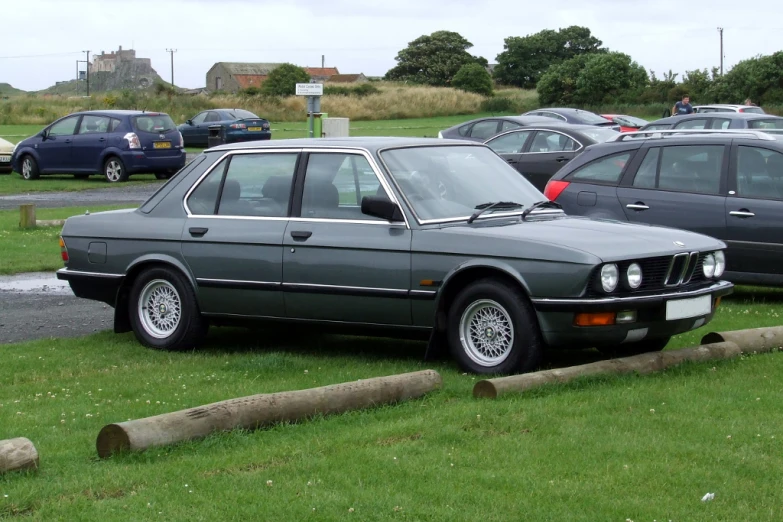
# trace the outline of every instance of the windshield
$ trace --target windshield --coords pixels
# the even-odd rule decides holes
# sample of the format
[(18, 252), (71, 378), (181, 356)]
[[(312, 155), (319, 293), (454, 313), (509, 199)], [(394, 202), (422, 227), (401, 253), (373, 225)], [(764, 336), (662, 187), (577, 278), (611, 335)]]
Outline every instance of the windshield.
[(615, 122), (621, 125), (629, 127), (640, 127), (649, 123), (648, 121), (643, 119), (631, 116), (624, 115), (622, 116), (616, 116), (614, 119)]
[(579, 118), (586, 123), (591, 124), (603, 124), (610, 123), (610, 121), (603, 117), (597, 114), (587, 111), (577, 110), (576, 113)]
[(234, 118), (239, 119), (259, 119), (259, 117), (253, 113), (249, 111), (241, 109), (234, 109), (228, 113)]
[(580, 129), (579, 132), (592, 139), (597, 142), (604, 142), (618, 135), (617, 131), (610, 128), (603, 128), (595, 127), (597, 128)]
[[(489, 148), (472, 146), (429, 146), (386, 150), (380, 153), (393, 178), (420, 221), (433, 220), (466, 219), (474, 213), (477, 206), (495, 202), (512, 202), (522, 205), (513, 211), (517, 213), (536, 202), (546, 199), (535, 187)], [(508, 205), (501, 205), (496, 209), (491, 209), (483, 214), (482, 218), (490, 217), (493, 213), (510, 212)]]
[(138, 116), (133, 118), (133, 125), (136, 130), (145, 132), (158, 133), (167, 132), (176, 129), (176, 126), (169, 116), (165, 114), (149, 114), (151, 115)]
[(783, 129), (783, 118), (779, 119), (762, 119), (752, 120), (748, 121), (748, 127), (752, 129)]

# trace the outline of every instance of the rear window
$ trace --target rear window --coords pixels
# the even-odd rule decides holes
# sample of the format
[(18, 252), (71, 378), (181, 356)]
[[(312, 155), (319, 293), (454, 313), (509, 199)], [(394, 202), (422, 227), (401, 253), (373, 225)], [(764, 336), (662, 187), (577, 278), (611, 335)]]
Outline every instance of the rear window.
[(783, 129), (783, 119), (759, 119), (757, 120), (752, 120), (748, 121), (748, 127), (752, 129)]
[(145, 115), (137, 116), (132, 118), (134, 128), (138, 131), (154, 133), (164, 133), (176, 129), (176, 126), (171, 118), (165, 114), (157, 114), (153, 115)]
[(580, 129), (579, 133), (580, 132), (593, 140), (597, 142), (605, 142), (612, 138), (617, 136), (618, 132), (614, 130), (610, 129), (594, 128), (596, 129)]
[(607, 119), (594, 113), (587, 111), (583, 111), (577, 110), (576, 113), (579, 118), (586, 123), (591, 124), (605, 124), (609, 122)]
[(240, 109), (236, 109), (229, 112), (230, 116), (239, 119), (260, 119), (258, 116), (251, 112), (244, 110)]

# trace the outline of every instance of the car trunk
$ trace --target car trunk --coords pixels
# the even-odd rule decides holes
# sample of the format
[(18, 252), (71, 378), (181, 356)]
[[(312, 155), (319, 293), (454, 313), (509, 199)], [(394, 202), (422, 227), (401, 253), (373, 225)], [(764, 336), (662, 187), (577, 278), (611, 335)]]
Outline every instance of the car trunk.
[(269, 122), (265, 119), (261, 118), (247, 118), (236, 121), (237, 124), (244, 124), (248, 132), (257, 132), (268, 131), (270, 130), (270, 126)]
[(141, 143), (143, 149), (148, 157), (164, 157), (180, 155), (180, 134), (171, 118), (167, 115), (163, 114), (150, 113), (144, 115), (133, 117), (133, 127), (137, 134)]

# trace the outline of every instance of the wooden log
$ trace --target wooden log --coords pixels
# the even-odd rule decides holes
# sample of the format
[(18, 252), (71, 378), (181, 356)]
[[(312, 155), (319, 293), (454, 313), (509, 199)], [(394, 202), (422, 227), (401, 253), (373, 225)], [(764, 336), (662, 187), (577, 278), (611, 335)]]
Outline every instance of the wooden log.
[(331, 414), (399, 402), (420, 397), (442, 386), (442, 377), (434, 369), (369, 379), (303, 390), (256, 395), (227, 400), (207, 405), (104, 426), (98, 434), (96, 445), (99, 456), (104, 459), (120, 451), (140, 451), (145, 449), (204, 437), (216, 431), (229, 431), (237, 428), (252, 429), (281, 422), (294, 422), (319, 414)]
[(705, 335), (702, 340), (702, 344), (722, 342), (733, 342), (742, 348), (744, 353), (765, 352), (771, 351), (775, 349), (783, 348), (783, 326), (765, 327), (723, 332), (711, 332)]
[(0, 441), (0, 474), (8, 472), (29, 469), (37, 469), (39, 464), (39, 455), (33, 443), (29, 439), (22, 437)]
[(547, 384), (564, 383), (581, 377), (601, 375), (633, 373), (647, 374), (675, 366), (687, 361), (703, 361), (733, 358), (740, 355), (743, 351), (735, 342), (719, 342), (678, 350), (647, 353), (628, 357), (608, 360), (571, 367), (529, 373), (479, 381), (474, 386), (473, 393), (474, 397), (495, 398), (508, 393), (521, 392)]
[(54, 220), (36, 220), (36, 225), (39, 226), (63, 226), (66, 220), (62, 219), (56, 219)]
[(35, 204), (24, 204), (20, 206), (20, 218), (19, 227), (23, 229), (32, 228), (36, 227), (36, 221)]

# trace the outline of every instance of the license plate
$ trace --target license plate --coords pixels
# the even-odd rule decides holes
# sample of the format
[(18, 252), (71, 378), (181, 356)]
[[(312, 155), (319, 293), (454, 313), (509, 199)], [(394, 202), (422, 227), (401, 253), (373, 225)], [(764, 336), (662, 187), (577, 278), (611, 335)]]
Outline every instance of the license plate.
[(155, 149), (170, 149), (171, 147), (171, 143), (169, 142), (154, 142), (154, 145), (153, 145)]
[(0, 155), (0, 163), (9, 163), (10, 161), (10, 156), (4, 155)]
[(712, 299), (710, 295), (707, 295), (694, 298), (669, 301), (666, 304), (666, 320), (674, 320), (697, 317), (709, 314), (712, 310)]
[(248, 127), (247, 130), (253, 132), (261, 131), (263, 129), (260, 127)]

